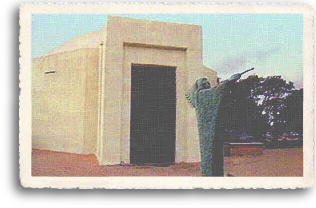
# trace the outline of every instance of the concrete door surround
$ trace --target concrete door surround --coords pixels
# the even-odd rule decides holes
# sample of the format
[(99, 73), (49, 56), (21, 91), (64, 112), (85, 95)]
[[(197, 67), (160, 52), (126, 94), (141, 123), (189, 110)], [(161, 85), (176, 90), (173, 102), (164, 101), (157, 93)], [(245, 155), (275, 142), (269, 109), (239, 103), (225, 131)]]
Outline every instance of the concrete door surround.
[(98, 150), (97, 155), (101, 164), (105, 165), (125, 163), (130, 163), (130, 130), (131, 74), (131, 64), (156, 65), (176, 67), (176, 139), (175, 162), (182, 162), (199, 161), (198, 146), (198, 139), (194, 111), (189, 106), (185, 98), (185, 93), (196, 78), (202, 75), (207, 77), (213, 72), (202, 65), (201, 31), (199, 26), (182, 24), (151, 21), (118, 17), (108, 17), (107, 28), (106, 43), (101, 46), (101, 64), (99, 106)]

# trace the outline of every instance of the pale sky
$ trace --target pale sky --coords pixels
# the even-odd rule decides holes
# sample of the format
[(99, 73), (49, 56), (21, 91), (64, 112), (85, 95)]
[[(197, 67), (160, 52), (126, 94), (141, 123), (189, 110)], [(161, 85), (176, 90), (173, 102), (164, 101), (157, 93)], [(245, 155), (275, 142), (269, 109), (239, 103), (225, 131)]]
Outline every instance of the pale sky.
[[(242, 77), (245, 78), (249, 75), (254, 73), (260, 76), (267, 76), (280, 75), (289, 82), (290, 81), (294, 82), (295, 87), (299, 89), (303, 87), (303, 15), (297, 14), (169, 14), (138, 14), (114, 15), (108, 14), (112, 16), (121, 16), (163, 21), (194, 24), (202, 26), (203, 48), (203, 59), (204, 65), (217, 71), (220, 78), (227, 79), (231, 75), (253, 67), (255, 67), (254, 71)], [(32, 15), (32, 57), (39, 57), (54, 49), (55, 47), (63, 44), (75, 36), (95, 31), (100, 31), (106, 25), (107, 14), (55, 14), (51, 15), (41, 14)]]

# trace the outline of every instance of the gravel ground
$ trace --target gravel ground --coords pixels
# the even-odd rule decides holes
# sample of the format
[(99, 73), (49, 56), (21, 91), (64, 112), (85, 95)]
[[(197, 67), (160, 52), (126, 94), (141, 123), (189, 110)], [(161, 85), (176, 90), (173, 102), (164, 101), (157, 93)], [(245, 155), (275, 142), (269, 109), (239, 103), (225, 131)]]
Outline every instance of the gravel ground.
[[(167, 167), (147, 166), (121, 166), (119, 165), (103, 166), (98, 165), (97, 158), (93, 155), (74, 154), (34, 149), (32, 152), (32, 176), (92, 176), (96, 177), (100, 176), (200, 176), (200, 163), (177, 163)], [(225, 176), (229, 175), (238, 176), (303, 176), (303, 148), (290, 148), (286, 149), (276, 149), (264, 150), (263, 155), (259, 156), (242, 156), (226, 157), (224, 158), (225, 168)]]

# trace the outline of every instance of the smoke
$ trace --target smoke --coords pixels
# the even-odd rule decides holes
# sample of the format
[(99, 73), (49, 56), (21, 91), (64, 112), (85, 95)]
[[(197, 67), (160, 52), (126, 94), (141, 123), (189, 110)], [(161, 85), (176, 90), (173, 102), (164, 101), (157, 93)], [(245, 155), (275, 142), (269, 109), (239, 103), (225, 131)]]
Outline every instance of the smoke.
[[(238, 73), (253, 67), (257, 69), (264, 69), (260, 71), (256, 70), (254, 72), (264, 76), (281, 75), (284, 80), (293, 82), (296, 89), (299, 89), (303, 87), (303, 72), (302, 63), (296, 61), (294, 64), (290, 65), (284, 61), (285, 65), (283, 65), (278, 68), (277, 65), (281, 63), (276, 63), (276, 65), (270, 66), (273, 62), (275, 60), (281, 59), (282, 57), (277, 58), (273, 57), (279, 54), (282, 48), (281, 45), (277, 45), (277, 46), (269, 48), (266, 50), (261, 50), (259, 49), (251, 51), (245, 51), (229, 56), (225, 57), (217, 67), (214, 68), (219, 72), (218, 76), (222, 78), (223, 80), (228, 78), (233, 74)], [(283, 57), (283, 61), (291, 57)]]
[(228, 74), (236, 73), (244, 70), (249, 67), (252, 67), (251, 63), (252, 64), (260, 62), (260, 64), (264, 63), (265, 62), (275, 54), (281, 50), (281, 46), (277, 46), (271, 48), (267, 50), (263, 50), (249, 51), (243, 52), (234, 56), (229, 56), (224, 58), (221, 64), (217, 67), (220, 71), (224, 71)]
[(225, 71), (229, 74), (233, 73), (244, 67), (247, 62), (247, 57), (243, 55), (241, 55), (237, 57), (225, 57), (222, 63), (222, 64), (219, 68)]
[(295, 85), (296, 90), (297, 89), (299, 89), (303, 88), (303, 79), (299, 79), (296, 81), (294, 81)]
[(269, 58), (274, 54), (280, 51), (281, 49), (281, 47), (280, 46), (276, 46), (271, 48), (270, 49), (265, 51), (259, 50), (255, 51), (255, 53), (253, 54), (255, 54), (253, 58), (255, 58), (259, 60), (264, 60)]
[(290, 81), (293, 82), (296, 89), (300, 89), (303, 88), (303, 67), (299, 67), (295, 68), (291, 70), (285, 72), (286, 74), (285, 73), (284, 78), (286, 81)]

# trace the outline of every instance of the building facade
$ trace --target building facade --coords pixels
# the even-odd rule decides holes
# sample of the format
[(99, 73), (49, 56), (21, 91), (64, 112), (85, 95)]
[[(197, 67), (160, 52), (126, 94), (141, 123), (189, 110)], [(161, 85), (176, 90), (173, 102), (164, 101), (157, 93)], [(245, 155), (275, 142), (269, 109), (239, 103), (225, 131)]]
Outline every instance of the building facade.
[(108, 17), (106, 28), (102, 31), (83, 35), (72, 40), (48, 54), (32, 60), (32, 112), (33, 116), (32, 127), (32, 148), (86, 154), (95, 154), (102, 165), (108, 165), (124, 163), (155, 163), (196, 162), (200, 161), (198, 133), (195, 112), (190, 106), (185, 98), (185, 94), (197, 78), (208, 77), (212, 85), (216, 85), (217, 72), (203, 66), (202, 53), (202, 31), (200, 26), (120, 17)]

